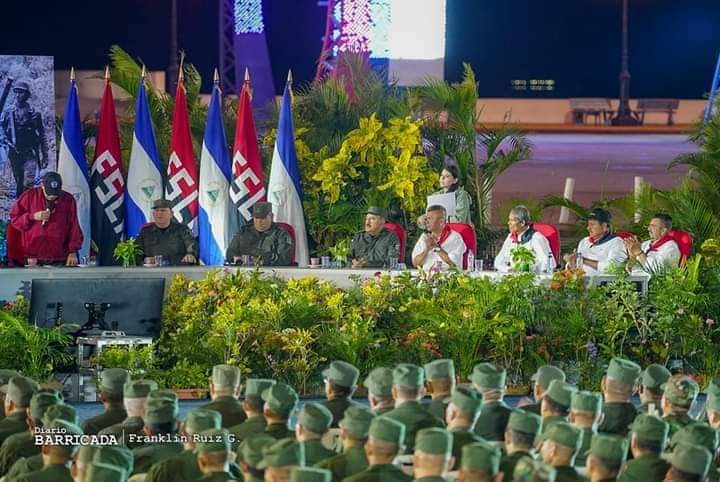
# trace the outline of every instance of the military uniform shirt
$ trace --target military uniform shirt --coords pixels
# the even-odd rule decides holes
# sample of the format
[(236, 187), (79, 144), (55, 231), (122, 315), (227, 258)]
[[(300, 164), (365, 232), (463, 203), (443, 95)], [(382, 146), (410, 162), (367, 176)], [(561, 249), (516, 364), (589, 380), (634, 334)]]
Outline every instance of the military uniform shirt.
[(287, 423), (275, 423), (267, 425), (264, 432), (278, 440), (285, 438), (295, 438), (295, 432), (289, 429)]
[(26, 420), (26, 414), (24, 412), (16, 413), (6, 416), (0, 423), (0, 446), (9, 437), (14, 434), (23, 432), (28, 430), (28, 426)]
[(139, 441), (130, 442), (129, 434), (134, 434), (140, 436), (144, 435), (144, 422), (142, 417), (136, 416), (126, 418), (123, 422), (109, 426), (99, 431), (99, 434), (104, 435), (115, 435), (117, 438), (119, 446), (126, 447), (130, 449), (143, 445), (143, 443)]
[(594, 432), (592, 428), (583, 428), (582, 431), (582, 436), (580, 448), (575, 459), (575, 467), (585, 467), (587, 457), (586, 453), (590, 448), (591, 440), (595, 432)]
[(273, 223), (265, 232), (258, 232), (252, 223), (242, 227), (238, 233), (234, 236), (227, 250), (226, 256), (227, 262), (233, 262), (234, 257), (239, 257), (243, 255), (249, 255), (255, 258), (261, 257), (263, 266), (290, 266), (292, 258), (292, 240), (289, 233), (284, 229)]
[(96, 435), (102, 430), (113, 425), (123, 422), (127, 417), (127, 413), (125, 409), (122, 405), (110, 405), (103, 413), (99, 415), (86, 420), (82, 425), (82, 429), (85, 435)]
[(532, 457), (530, 453), (525, 451), (517, 451), (513, 453), (502, 457), (499, 470), (503, 473), (503, 482), (513, 482), (514, 478), (514, 473), (515, 467), (520, 459), (524, 457)]
[(559, 467), (555, 467), (557, 473), (556, 482), (587, 482), (587, 479), (579, 474), (574, 467), (569, 466), (565, 466)]
[(525, 411), (539, 415), (541, 414), (541, 405), (538, 401), (538, 403), (535, 403), (523, 406), (518, 408)]
[(404, 473), (401, 469), (394, 465), (390, 464), (384, 464), (380, 465), (373, 465), (366, 470), (345, 479), (344, 482), (412, 482), (412, 477)]
[(324, 447), (320, 440), (308, 440), (310, 441), (301, 442), (305, 450), (305, 465), (310, 467), (324, 460), (334, 457), (337, 453)]
[(250, 435), (264, 432), (267, 425), (265, 418), (261, 415), (248, 417), (244, 422), (229, 428), (229, 432), (234, 435), (235, 439), (233, 443), (234, 450), (236, 449), (242, 441)]
[(340, 482), (346, 478), (361, 472), (368, 468), (368, 463), (365, 452), (364, 447), (349, 447), (343, 453), (335, 455), (316, 464), (315, 467), (329, 470), (332, 474), (332, 482)]
[(9, 482), (22, 475), (41, 470), (43, 466), (42, 458), (40, 454), (29, 457), (22, 458), (16, 462), (5, 476), (5, 482)]
[(394, 410), (394, 406), (384, 406), (386, 407), (381, 407), (374, 410), (373, 411), (376, 416), (379, 416), (384, 415), (388, 413), (393, 410)]
[(447, 397), (436, 398), (432, 400), (424, 407), (427, 411), (440, 420), (445, 421), (445, 416), (447, 407), (450, 401), (450, 396), (445, 396)]
[(674, 433), (683, 428), (696, 422), (689, 415), (685, 414), (681, 415), (668, 415), (663, 417), (663, 420), (668, 423), (669, 427), (668, 439), (671, 438)]
[(73, 482), (70, 471), (65, 465), (55, 464), (43, 467), (41, 470), (25, 474), (17, 478), (6, 482)]
[(221, 482), (232, 481), (237, 480), (233, 475), (227, 472), (216, 472), (204, 475), (202, 478), (194, 479), (198, 482)]
[(503, 441), (506, 428), (511, 411), (511, 408), (502, 401), (493, 401), (482, 404), (481, 413), (477, 420), (475, 427), (475, 433), (488, 441)]
[(654, 454), (645, 454), (627, 461), (624, 466), (618, 478), (618, 482), (661, 482), (663, 481), (670, 466), (665, 460)]
[(245, 421), (247, 417), (242, 407), (242, 403), (233, 397), (229, 396), (218, 396), (211, 402), (201, 407), (202, 409), (218, 411), (222, 416), (221, 423), (223, 428), (229, 428)]
[(406, 428), (405, 443), (407, 453), (412, 453), (414, 449), (415, 438), (418, 431), (425, 428), (437, 427), (442, 428), (444, 425), (442, 421), (433, 416), (416, 401), (407, 401), (398, 406), (384, 415), (385, 416), (403, 424)]
[(134, 465), (133, 474), (147, 473), (153, 465), (183, 452), (183, 445), (178, 442), (168, 442), (165, 443), (143, 446), (132, 450), (134, 459)]
[(142, 263), (142, 258), (160, 256), (166, 257), (170, 265), (180, 265), (184, 256), (189, 255), (198, 256), (197, 242), (192, 233), (188, 227), (173, 220), (167, 228), (160, 228), (153, 223), (149, 223), (143, 226), (137, 239), (137, 243), (143, 253), (139, 258), (139, 262)]
[(193, 450), (185, 450), (178, 455), (168, 458), (152, 465), (147, 473), (144, 482), (188, 482), (193, 481), (202, 477), (202, 473), (199, 468), (197, 462), (197, 453)]
[(399, 255), (400, 243), (396, 234), (388, 229), (384, 228), (376, 237), (364, 231), (356, 234), (352, 239), (349, 254), (349, 260), (365, 258), (367, 261), (367, 267), (381, 267), (388, 266), (388, 262), (389, 258), (395, 258), (399, 260)]
[(24, 457), (29, 457), (40, 453), (40, 446), (35, 444), (33, 435), (28, 431), (14, 434), (7, 438), (0, 449), (0, 476), (7, 474), (14, 464), (20, 459)]
[(623, 437), (627, 436), (630, 427), (637, 415), (637, 410), (633, 404), (628, 402), (606, 402), (603, 408), (604, 419), (596, 431), (599, 433), (606, 433), (618, 435)]
[(330, 428), (338, 428), (338, 423), (344, 416), (345, 411), (349, 407), (354, 403), (348, 398), (335, 398), (331, 400), (327, 400), (321, 403), (333, 414), (333, 420), (331, 424)]
[(413, 479), (413, 480), (417, 482), (447, 482), (447, 480), (441, 476), (426, 476), (428, 477), (424, 477)]
[(484, 441), (483, 439), (469, 429), (464, 428), (462, 429), (449, 430), (452, 434), (452, 454), (455, 458), (455, 469), (461, 467), (462, 457), (462, 448), (467, 444)]

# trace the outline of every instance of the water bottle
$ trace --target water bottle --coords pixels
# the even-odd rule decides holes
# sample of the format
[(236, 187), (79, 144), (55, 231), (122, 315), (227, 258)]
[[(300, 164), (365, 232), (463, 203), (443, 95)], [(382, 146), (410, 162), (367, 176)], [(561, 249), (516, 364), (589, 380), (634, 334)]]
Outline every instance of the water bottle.
[(0, 266), (5, 265), (7, 260), (6, 261), (7, 251), (6, 241), (4, 238), (0, 238)]
[(584, 263), (583, 255), (582, 254), (578, 252), (576, 256), (576, 268), (581, 269), (583, 269)]
[(555, 261), (553, 256), (552, 253), (548, 253), (546, 269), (547, 274), (552, 274), (554, 271), (555, 265)]
[(467, 272), (473, 272), (475, 268), (475, 258), (474, 254), (472, 250), (469, 250), (467, 257)]

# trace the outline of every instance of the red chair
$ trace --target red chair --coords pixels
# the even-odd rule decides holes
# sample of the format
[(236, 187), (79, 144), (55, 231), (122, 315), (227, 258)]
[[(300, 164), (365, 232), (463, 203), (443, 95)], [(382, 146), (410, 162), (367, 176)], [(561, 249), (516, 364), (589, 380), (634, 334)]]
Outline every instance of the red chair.
[(398, 224), (385, 222), (385, 228), (392, 232), (396, 234), (399, 240), (400, 245), (399, 250), (400, 250), (399, 255), (400, 262), (404, 262), (405, 258), (405, 254), (406, 240), (407, 237), (406, 232), (402, 226)]
[(467, 269), (467, 257), (469, 252), (472, 251), (473, 255), (477, 257), (477, 239), (474, 227), (468, 224), (460, 223), (447, 223), (451, 230), (455, 231), (462, 237), (467, 249), (463, 256), (463, 269)]
[(289, 224), (280, 222), (273, 222), (278, 226), (288, 232), (290, 236), (292, 241), (291, 262), (292, 267), (297, 265), (295, 254), (296, 238), (295, 230), (293, 226)]
[(690, 233), (680, 230), (672, 230), (667, 233), (678, 245), (681, 255), (680, 266), (684, 266), (688, 258), (692, 252), (693, 244), (693, 239)]
[(10, 266), (25, 266), (25, 259), (22, 243), (22, 233), (18, 230), (8, 223), (6, 231), (7, 255)]
[(533, 223), (532, 228), (546, 237), (548, 241), (556, 263), (560, 264), (560, 251), (561, 245), (559, 232), (555, 225), (539, 223)]

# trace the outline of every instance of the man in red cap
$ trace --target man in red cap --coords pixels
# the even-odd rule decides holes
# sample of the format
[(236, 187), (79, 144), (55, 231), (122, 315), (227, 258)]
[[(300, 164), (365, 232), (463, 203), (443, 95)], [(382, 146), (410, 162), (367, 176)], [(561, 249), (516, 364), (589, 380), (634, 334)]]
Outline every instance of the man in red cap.
[(26, 260), (35, 260), (41, 264), (64, 264), (68, 266), (76, 266), (78, 261), (76, 252), (82, 247), (83, 235), (77, 219), (76, 203), (72, 195), (62, 190), (62, 178), (57, 172), (49, 172), (43, 177), (41, 186), (25, 191), (17, 200), (10, 210), (11, 225), (22, 233), (22, 246)]

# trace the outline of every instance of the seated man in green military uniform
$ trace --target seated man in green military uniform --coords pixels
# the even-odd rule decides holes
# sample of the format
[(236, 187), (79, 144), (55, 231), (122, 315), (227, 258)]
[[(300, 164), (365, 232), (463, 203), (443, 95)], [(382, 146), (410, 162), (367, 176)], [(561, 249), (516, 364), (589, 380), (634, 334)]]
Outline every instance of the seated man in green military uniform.
[(230, 472), (230, 464), (234, 457), (231, 449), (230, 436), (227, 429), (209, 429), (200, 434), (199, 441), (196, 446), (197, 458), (197, 464), (203, 475), (195, 480), (207, 482), (224, 482), (237, 479)]
[(658, 416), (646, 414), (641, 414), (634, 420), (631, 430), (630, 447), (633, 458), (626, 463), (622, 473), (617, 479), (621, 482), (659, 482), (663, 480), (669, 468), (669, 464), (662, 458), (667, 442), (669, 425)]
[(345, 412), (344, 417), (340, 422), (340, 437), (343, 449), (342, 453), (324, 460), (315, 466), (327, 469), (332, 473), (332, 482), (340, 482), (346, 478), (366, 470), (368, 466), (367, 457), (365, 453), (364, 446), (367, 442), (370, 425), (375, 415), (366, 407), (357, 404), (348, 408)]
[(413, 458), (414, 481), (422, 482), (445, 482), (443, 475), (450, 470), (454, 463), (454, 459), (452, 456), (452, 435), (444, 429), (440, 428), (428, 428), (421, 430), (417, 433), (415, 451)]
[[(500, 470), (501, 452), (499, 448), (493, 446), (486, 442), (476, 442), (464, 446), (462, 450), (462, 461), (458, 475), (458, 480), (464, 482), (483, 482), (487, 481), (496, 482), (503, 480), (503, 474)], [(512, 473), (508, 480), (512, 480)]]
[(389, 266), (388, 262), (392, 258), (398, 261), (399, 255), (399, 241), (397, 235), (384, 227), (387, 216), (385, 209), (377, 207), (371, 207), (367, 210), (363, 232), (358, 233), (352, 238), (349, 256), (353, 268), (380, 267)]
[(73, 482), (68, 464), (78, 449), (77, 441), (79, 436), (83, 434), (82, 430), (77, 426), (66, 421), (57, 419), (53, 421), (47, 429), (64, 435), (65, 437), (57, 438), (51, 433), (42, 436), (36, 443), (40, 441), (43, 466), (41, 470), (23, 475), (17, 479), (26, 482)]
[(261, 433), (256, 433), (248, 436), (240, 443), (237, 452), (237, 460), (240, 470), (245, 482), (263, 482), (265, 479), (264, 470), (259, 468), (259, 465), (263, 459), (263, 450), (276, 442), (276, 439), (268, 435)]
[(515, 468), (519, 461), (524, 457), (530, 457), (541, 426), (541, 417), (533, 413), (519, 409), (515, 409), (510, 414), (504, 437), (504, 442), (505, 454), (502, 458), (500, 467), (503, 473), (503, 481), (508, 482), (512, 482)]
[(175, 221), (173, 217), (171, 201), (159, 199), (153, 203), (153, 222), (145, 224), (141, 229), (137, 239), (137, 243), (142, 253), (138, 261), (144, 264), (155, 264), (155, 256), (163, 256), (170, 265), (197, 264), (197, 243), (188, 227)]
[(374, 417), (370, 425), (368, 435), (368, 441), (365, 446), (365, 450), (369, 465), (368, 469), (346, 478), (343, 482), (410, 482), (412, 477), (404, 473), (398, 466), (393, 464), (394, 458), (404, 450), (403, 442), (406, 437), (405, 426), (401, 423), (384, 416)]
[(589, 450), (587, 454), (586, 462), (588, 478), (591, 482), (614, 482), (622, 468), (627, 457), (628, 447), (627, 439), (616, 435), (596, 434), (592, 438)]
[(684, 427), (695, 422), (693, 418), (689, 415), (689, 411), (695, 401), (699, 392), (699, 387), (695, 381), (690, 377), (686, 375), (674, 375), (663, 385), (664, 393), (661, 401), (661, 405), (664, 419), (669, 425), (669, 435), (672, 436), (675, 432)]
[(227, 250), (226, 259), (228, 263), (237, 263), (244, 254), (261, 260), (263, 266), (287, 266), (291, 265), (293, 245), (290, 235), (286, 230), (273, 223), (272, 203), (264, 202), (254, 204), (252, 212), (253, 223), (243, 226), (233, 238)]
[(308, 402), (300, 410), (295, 428), (296, 439), (304, 447), (306, 465), (311, 466), (316, 464), (335, 455), (335, 452), (326, 448), (322, 444), (321, 439), (327, 432), (330, 427), (332, 420), (332, 413), (324, 406), (318, 403)]
[(541, 450), (541, 456), (544, 462), (553, 466), (557, 472), (557, 482), (584, 482), (586, 479), (577, 472), (574, 466), (574, 460), (579, 450), (581, 441), (582, 434), (581, 430), (566, 422), (557, 422), (550, 427), (544, 437)]

